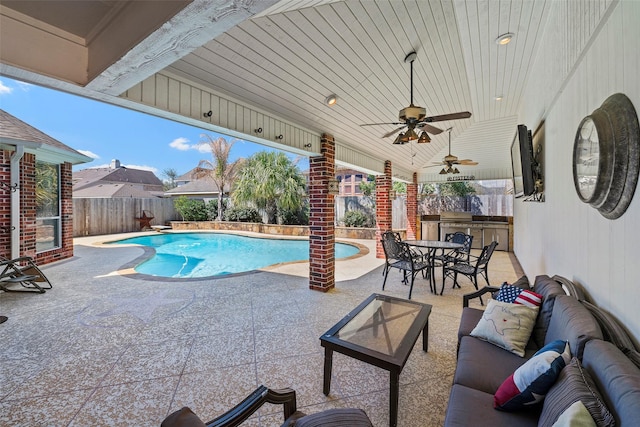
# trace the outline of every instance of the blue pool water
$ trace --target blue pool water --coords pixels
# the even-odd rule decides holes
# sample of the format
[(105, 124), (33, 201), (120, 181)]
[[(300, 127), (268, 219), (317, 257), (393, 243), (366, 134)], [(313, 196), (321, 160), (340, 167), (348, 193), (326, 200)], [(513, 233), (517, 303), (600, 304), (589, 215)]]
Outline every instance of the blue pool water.
[[(154, 248), (156, 252), (155, 256), (135, 267), (136, 272), (155, 276), (185, 278), (207, 277), (249, 271), (266, 267), (277, 263), (308, 260), (309, 250), (309, 240), (294, 240), (255, 238), (229, 234), (195, 233), (173, 233), (131, 238), (114, 242), (120, 244), (138, 244)], [(335, 243), (335, 259), (351, 256), (360, 251), (356, 246), (339, 243)]]

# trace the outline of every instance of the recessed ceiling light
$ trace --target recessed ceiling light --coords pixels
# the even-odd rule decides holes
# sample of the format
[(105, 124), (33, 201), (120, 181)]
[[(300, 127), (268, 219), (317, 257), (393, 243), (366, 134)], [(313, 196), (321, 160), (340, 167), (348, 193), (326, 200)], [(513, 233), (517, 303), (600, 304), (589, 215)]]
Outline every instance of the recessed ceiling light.
[(504, 98), (503, 97), (502, 95), (497, 95), (499, 96), (495, 96), (494, 99), (496, 101), (500, 101)]
[(497, 37), (495, 41), (497, 45), (505, 45), (509, 43), (513, 39), (514, 35), (513, 33), (506, 33)]
[(325, 104), (328, 106), (332, 106), (336, 104), (337, 102), (337, 95), (333, 94), (331, 95), (329, 95), (325, 100)]

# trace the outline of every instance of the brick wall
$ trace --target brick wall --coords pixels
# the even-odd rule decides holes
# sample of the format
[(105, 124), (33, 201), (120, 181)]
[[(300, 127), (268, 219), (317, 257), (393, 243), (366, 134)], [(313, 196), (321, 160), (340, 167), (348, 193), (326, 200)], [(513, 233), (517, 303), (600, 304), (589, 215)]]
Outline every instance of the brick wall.
[[(61, 248), (36, 254), (36, 170), (35, 166), (36, 158), (35, 154), (25, 153), (20, 163), (20, 256), (33, 256), (38, 264), (44, 264), (73, 256), (73, 224), (72, 219), (73, 215), (72, 192), (72, 165), (68, 163), (60, 164), (61, 180), (61, 231), (62, 235)], [(11, 236), (10, 232), (11, 222), (11, 192), (3, 188), (0, 191), (1, 196), (0, 203), (0, 256), (11, 257)], [(0, 154), (0, 181), (10, 183), (10, 161), (12, 152), (2, 150)]]
[(328, 193), (328, 180), (335, 178), (335, 143), (333, 137), (324, 134), (321, 139), (321, 155), (310, 158), (309, 190), (310, 210), (309, 231), (310, 257), (309, 288), (326, 292), (335, 287), (335, 248), (334, 211), (334, 196)]
[(390, 161), (385, 161), (384, 168), (384, 175), (380, 175), (376, 176), (376, 224), (377, 228), (376, 233), (376, 258), (385, 258), (384, 251), (381, 242), (381, 237), (383, 233), (392, 229), (392, 202), (389, 197), (390, 190), (392, 189), (392, 166)]

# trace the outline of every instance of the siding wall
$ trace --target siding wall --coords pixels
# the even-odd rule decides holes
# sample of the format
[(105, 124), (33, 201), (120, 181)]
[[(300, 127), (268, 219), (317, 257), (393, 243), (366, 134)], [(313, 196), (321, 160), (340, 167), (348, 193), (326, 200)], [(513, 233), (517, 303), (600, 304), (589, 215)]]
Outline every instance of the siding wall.
[(545, 145), (544, 150), (546, 202), (542, 203), (525, 203), (516, 199), (514, 209), (514, 250), (530, 280), (538, 274), (560, 274), (584, 286), (592, 300), (621, 320), (635, 337), (640, 342), (640, 311), (636, 308), (640, 296), (640, 270), (636, 265), (640, 249), (640, 194), (636, 191), (635, 197), (626, 213), (618, 220), (607, 220), (594, 209), (580, 201), (575, 192), (572, 175), (572, 154), (575, 132), (582, 118), (590, 114), (609, 96), (617, 92), (625, 93), (640, 112), (640, 1), (635, 0), (578, 2), (557, 0), (551, 10), (542, 51), (538, 54), (531, 81), (526, 91), (526, 101), (520, 116), (520, 122), (533, 129), (544, 119)]

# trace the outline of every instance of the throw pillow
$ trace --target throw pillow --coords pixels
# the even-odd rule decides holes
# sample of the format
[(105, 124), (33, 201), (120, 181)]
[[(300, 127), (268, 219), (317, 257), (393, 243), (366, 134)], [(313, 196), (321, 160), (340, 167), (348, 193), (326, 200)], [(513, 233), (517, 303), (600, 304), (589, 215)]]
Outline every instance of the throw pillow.
[(165, 418), (165, 420), (161, 423), (161, 427), (206, 427), (203, 421), (200, 420), (198, 416), (193, 413), (190, 408), (184, 407), (174, 412)]
[(296, 420), (290, 427), (321, 427), (325, 426), (344, 427), (373, 427), (373, 425), (364, 411), (360, 409), (350, 408), (340, 408), (336, 409), (330, 409), (317, 413), (304, 416)]
[(581, 401), (587, 409), (598, 427), (611, 427), (615, 426), (615, 419), (605, 404), (593, 380), (588, 372), (582, 368), (581, 364), (578, 359), (574, 357), (567, 366), (560, 374), (556, 383), (549, 391), (539, 421), (539, 426), (552, 426), (566, 409), (577, 401)]
[(524, 305), (531, 307), (540, 307), (543, 296), (530, 290), (528, 290), (505, 283), (501, 286), (500, 290), (496, 296), (495, 299), (499, 301)]
[(564, 411), (553, 425), (552, 427), (597, 427), (593, 419), (584, 405), (581, 401), (577, 401)]
[(557, 340), (548, 344), (538, 351), (533, 357), (520, 367), (501, 384), (494, 396), (494, 408), (505, 411), (517, 411), (541, 402), (558, 377), (561, 371), (571, 359), (570, 351), (568, 342), (561, 340)]
[(524, 356), (526, 345), (530, 337), (537, 315), (538, 310), (524, 305), (506, 303), (494, 300), (489, 300), (487, 307), (478, 323), (469, 335), (489, 342), (522, 357)]

